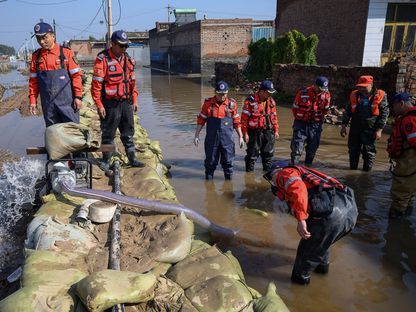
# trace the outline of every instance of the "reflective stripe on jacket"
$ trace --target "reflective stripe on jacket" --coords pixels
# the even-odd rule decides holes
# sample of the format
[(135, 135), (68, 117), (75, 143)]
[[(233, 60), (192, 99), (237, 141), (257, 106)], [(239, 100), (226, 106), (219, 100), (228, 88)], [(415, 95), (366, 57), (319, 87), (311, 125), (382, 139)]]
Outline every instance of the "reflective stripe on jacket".
[[(62, 68), (60, 54), (61, 46), (56, 42), (51, 50), (40, 48), (33, 53), (30, 67), (29, 86), (29, 104), (36, 104), (39, 93), (39, 86), (37, 77), (38, 71), (44, 71), (57, 70)], [(65, 68), (67, 69), (71, 81), (71, 85), (74, 97), (82, 97), (83, 90), (82, 83), (82, 72), (73, 51), (68, 48), (63, 48)]]
[(272, 97), (270, 97), (265, 101), (261, 103), (257, 92), (254, 96), (250, 96), (245, 100), (241, 117), (241, 126), (243, 133), (247, 133), (248, 129), (271, 129), (274, 133), (278, 133), (278, 121), (276, 104)]
[(92, 96), (97, 107), (101, 107), (103, 106), (102, 102), (103, 98), (109, 100), (120, 100), (131, 99), (133, 103), (137, 103), (138, 92), (136, 88), (135, 61), (125, 52), (119, 59), (112, 53), (111, 48), (98, 54), (94, 66), (94, 71), (91, 89)]
[(324, 116), (328, 111), (330, 104), (330, 92), (325, 92), (315, 93), (313, 85), (298, 91), (294, 102), (292, 111), (293, 111), (294, 118), (301, 121), (317, 123), (323, 122)]
[(287, 202), (298, 220), (306, 220), (309, 216), (309, 211), (310, 209), (308, 199), (308, 192), (311, 188), (318, 187), (325, 189), (331, 189), (335, 188), (342, 189), (346, 187), (336, 179), (316, 170), (300, 166), (288, 166), (277, 172), (272, 178), (275, 185), (276, 185), (277, 191), (275, 195), (279, 197), (279, 199)]
[(229, 117), (233, 119), (233, 124), (235, 130), (240, 126), (240, 116), (237, 111), (237, 104), (235, 100), (231, 98), (227, 98), (224, 102), (220, 104), (216, 102), (216, 98), (215, 96), (205, 99), (200, 112), (197, 117), (197, 125), (205, 125), (207, 118), (210, 117), (220, 118)]

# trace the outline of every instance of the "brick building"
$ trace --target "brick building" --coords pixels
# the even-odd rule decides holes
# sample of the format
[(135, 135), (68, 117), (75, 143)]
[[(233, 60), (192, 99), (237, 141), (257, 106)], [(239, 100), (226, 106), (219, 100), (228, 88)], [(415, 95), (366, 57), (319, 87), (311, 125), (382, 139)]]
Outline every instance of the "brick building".
[(329, 1), (311, 0), (277, 0), (276, 29), (276, 35), (282, 34), (293, 29), (297, 29), (306, 35), (317, 34), (319, 38), (317, 57), (318, 64), (323, 65), (333, 64), (338, 65), (380, 66), (389, 58), (407, 53), (416, 54), (416, 0), (333, 0)]
[[(155, 28), (149, 31), (149, 40), (151, 60), (151, 67), (157, 68), (179, 73), (196, 73), (206, 77), (214, 74), (215, 62), (246, 63), (248, 56), (248, 46), (253, 39), (253, 28), (256, 28), (256, 34), (258, 38), (260, 33), (257, 29), (261, 28), (274, 30), (274, 21), (254, 21), (251, 19), (202, 19), (179, 25), (175, 23), (161, 23), (157, 22)], [(274, 32), (262, 32), (272, 38)]]

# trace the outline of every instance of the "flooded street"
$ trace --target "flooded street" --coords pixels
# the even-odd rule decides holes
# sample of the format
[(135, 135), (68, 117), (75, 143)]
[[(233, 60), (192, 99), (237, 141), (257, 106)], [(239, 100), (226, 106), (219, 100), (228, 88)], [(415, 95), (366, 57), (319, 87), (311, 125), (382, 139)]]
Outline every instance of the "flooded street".
[[(213, 182), (205, 182), (204, 177), (204, 149), (202, 143), (197, 149), (193, 144), (196, 119), (203, 99), (213, 95), (213, 89), (208, 85), (201, 85), (200, 79), (187, 79), (150, 72), (148, 68), (140, 68), (138, 72), (140, 122), (147, 130), (151, 139), (159, 140), (167, 163), (172, 164), (171, 182), (181, 203), (200, 212), (221, 226), (239, 229), (241, 239), (226, 244), (225, 248), (231, 249), (241, 263), (248, 285), (264, 293), (268, 282), (274, 281), (282, 298), (292, 311), (414, 311), (416, 306), (416, 214), (404, 221), (389, 221), (387, 216), (390, 203), (389, 191), (391, 182), (387, 155), (385, 151), (387, 136), (383, 135), (379, 143), (376, 163), (371, 173), (349, 170), (347, 139), (339, 137), (339, 127), (325, 125), (315, 164), (316, 168), (336, 177), (355, 190), (360, 215), (354, 232), (339, 242), (332, 248), (330, 274), (326, 276), (312, 274), (311, 284), (306, 287), (295, 285), (289, 281), (299, 239), (295, 219), (278, 211), (268, 184), (262, 177), (261, 163), (257, 163), (255, 173), (245, 173), (244, 157), (245, 151), (237, 147), (233, 181), (224, 181), (222, 168), (218, 166)], [(26, 147), (43, 145), (44, 123), (42, 117), (22, 118), (17, 110), (0, 118), (0, 149), (7, 149), (22, 156)], [(289, 159), (293, 117), (289, 107), (278, 107), (280, 138), (277, 142), (275, 157), (281, 159)], [(244, 95), (231, 92), (231, 96), (237, 100), (240, 112)], [(245, 208), (253, 208), (269, 212), (267, 217), (250, 212)], [(201, 142), (205, 133), (205, 128), (201, 136)], [(4, 80), (0, 74), (0, 84)]]

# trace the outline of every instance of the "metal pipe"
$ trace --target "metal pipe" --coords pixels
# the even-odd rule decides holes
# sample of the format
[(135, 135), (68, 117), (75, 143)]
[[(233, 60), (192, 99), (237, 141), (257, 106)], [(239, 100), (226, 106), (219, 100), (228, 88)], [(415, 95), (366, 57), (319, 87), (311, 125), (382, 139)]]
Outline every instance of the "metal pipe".
[[(117, 207), (112, 220), (111, 233), (110, 257), (110, 261), (109, 265), (110, 269), (116, 270), (120, 270), (120, 241), (121, 237), (120, 228), (120, 221), (121, 215), (119, 205)], [(120, 190), (119, 167), (119, 163), (120, 162), (116, 161), (113, 167), (114, 177), (113, 192), (116, 194), (120, 194)]]
[[(119, 205), (117, 205), (112, 221), (111, 234), (110, 257), (110, 269), (121, 271), (120, 258), (121, 249), (120, 247), (121, 237), (120, 224), (121, 218), (121, 214)], [(119, 161), (115, 161), (113, 168), (114, 175), (113, 192), (116, 194), (121, 194), (120, 187), (120, 165)], [(124, 312), (125, 310), (124, 304), (119, 304), (112, 308), (112, 312)]]
[(72, 196), (84, 197), (85, 198), (97, 199), (122, 205), (132, 206), (148, 210), (164, 213), (180, 214), (182, 212), (190, 219), (204, 228), (224, 236), (233, 237), (238, 233), (238, 230), (228, 229), (211, 222), (211, 221), (199, 213), (191, 209), (181, 205), (160, 202), (126, 196), (105, 191), (82, 188), (71, 188), (66, 181), (62, 179), (59, 183), (63, 191)]

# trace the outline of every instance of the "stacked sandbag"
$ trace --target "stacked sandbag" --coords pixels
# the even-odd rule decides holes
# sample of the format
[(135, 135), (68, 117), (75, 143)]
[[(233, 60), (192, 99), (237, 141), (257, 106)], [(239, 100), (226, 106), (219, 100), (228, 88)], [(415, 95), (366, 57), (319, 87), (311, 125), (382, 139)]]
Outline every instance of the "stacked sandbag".
[(154, 297), (154, 290), (157, 280), (153, 273), (141, 274), (130, 272), (109, 270), (105, 270), (93, 274), (83, 279), (76, 284), (75, 288), (77, 294), (89, 311), (94, 312), (101, 312), (118, 304), (123, 303), (135, 303), (146, 302)]
[[(58, 311), (67, 312), (102, 311), (120, 303), (131, 303), (133, 311), (176, 312), (226, 311), (253, 312), (286, 311), (283, 303), (272, 286), (264, 297), (246, 285), (240, 265), (230, 252), (224, 253), (204, 242), (195, 239), (194, 226), (183, 214), (179, 215), (160, 214), (133, 207), (122, 207), (121, 224), (121, 271), (106, 270), (108, 256), (109, 224), (87, 226), (94, 232), (77, 226), (75, 218), (79, 207), (85, 199), (52, 194), (44, 197), (45, 203), (36, 214), (28, 229), (27, 252), (22, 281), (24, 287), (0, 302), (0, 311)], [(143, 168), (130, 168), (124, 154), (124, 150), (117, 134), (116, 141), (117, 149), (123, 152), (114, 156), (128, 168), (121, 171), (122, 191), (125, 195), (161, 201), (178, 203), (175, 193), (166, 176), (167, 168), (161, 163), (162, 155), (159, 143), (149, 139), (145, 129), (139, 125), (135, 115), (135, 140), (138, 158), (147, 165)], [(81, 113), (81, 124), (91, 129), (96, 137), (100, 137), (99, 119), (87, 83)], [(94, 188), (108, 189), (108, 181), (101, 175), (94, 182)], [(95, 158), (101, 158), (101, 153), (93, 153)]]
[(99, 143), (92, 131), (89, 127), (72, 122), (63, 123), (55, 124), (46, 128), (45, 135), (45, 146), (49, 156), (53, 160), (59, 159), (71, 153), (87, 148), (95, 148), (99, 147)]

